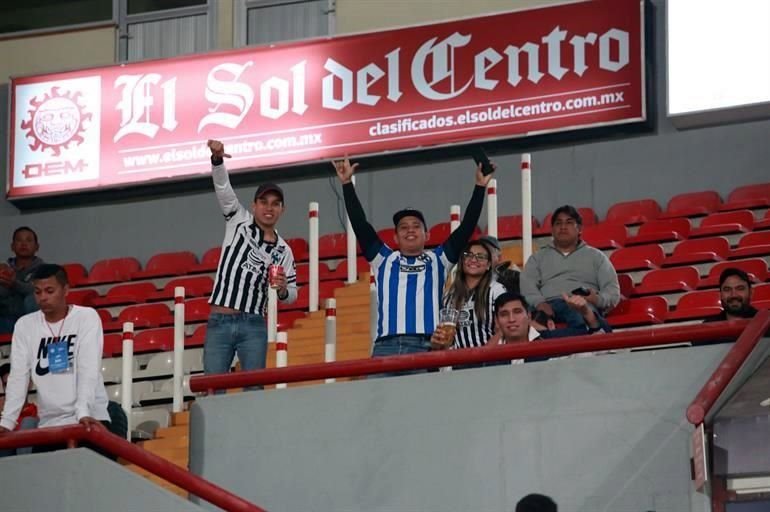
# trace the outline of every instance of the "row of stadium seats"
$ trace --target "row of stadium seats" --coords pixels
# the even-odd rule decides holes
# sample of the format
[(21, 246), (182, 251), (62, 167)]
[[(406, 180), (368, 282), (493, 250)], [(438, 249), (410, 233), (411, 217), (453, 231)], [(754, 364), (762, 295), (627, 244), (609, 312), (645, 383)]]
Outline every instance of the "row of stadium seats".
[[(666, 322), (675, 322), (697, 320), (718, 314), (721, 310), (719, 290), (705, 290), (686, 293), (679, 298), (674, 309), (670, 309), (668, 300), (660, 295), (633, 298), (621, 300), (620, 304), (608, 314), (607, 320), (612, 327), (619, 328), (654, 325)], [(758, 309), (770, 309), (770, 284), (764, 284), (753, 288), (752, 305)]]
[[(100, 296), (96, 290), (90, 289), (74, 289), (68, 295), (68, 302), (82, 306), (101, 307), (121, 306), (151, 303), (159, 298), (155, 285), (149, 282), (120, 284), (110, 288), (104, 296)], [(185, 297), (194, 297), (187, 301), (186, 315), (194, 315), (189, 321), (198, 321), (208, 316), (207, 297), (211, 294), (213, 283), (210, 277), (204, 277), (208, 281), (200, 286), (196, 284), (188, 288), (184, 280), (176, 280), (172, 282), (175, 286), (185, 286)], [(297, 299), (294, 303), (289, 304), (279, 303), (279, 311), (293, 311), (304, 310), (308, 308), (309, 286), (300, 286)], [(344, 286), (344, 281), (337, 280), (319, 282), (319, 296), (322, 300), (333, 296), (333, 291), (338, 288)], [(168, 308), (159, 303), (153, 306), (142, 309), (156, 317), (163, 317)], [(362, 269), (368, 268), (368, 264), (364, 262)], [(124, 317), (121, 321), (134, 321)], [(104, 317), (105, 321), (111, 318)]]
[[(682, 241), (673, 245), (673, 251), (668, 255), (662, 244), (650, 244), (621, 248), (611, 253), (610, 259), (619, 273), (643, 270), (669, 269), (671, 272), (655, 272), (655, 282), (661, 283), (669, 276), (674, 284), (684, 279), (690, 289), (716, 286), (719, 274), (725, 266), (740, 266), (763, 281), (767, 271), (762, 269), (763, 263), (756, 258), (770, 255), (770, 231), (748, 233), (742, 237), (735, 248), (731, 248), (728, 238), (715, 237)], [(71, 290), (69, 301), (76, 304), (98, 307), (144, 304), (150, 302), (170, 299), (176, 286), (185, 286), (187, 300), (186, 317), (188, 322), (204, 321), (209, 313), (205, 298), (212, 292), (213, 280), (209, 275), (172, 279), (159, 291), (152, 282), (117, 284), (109, 289), (104, 296), (99, 296), (97, 291), (89, 288)], [(159, 326), (173, 323), (167, 306), (160, 304), (124, 309), (116, 320), (102, 309), (106, 331), (115, 328), (110, 322), (134, 321), (138, 328), (144, 326), (141, 317), (148, 317), (151, 323), (146, 326)], [(342, 286), (342, 281), (322, 281), (319, 286), (322, 298), (330, 297), (334, 289)], [(281, 311), (301, 310), (306, 307), (307, 290), (304, 286), (300, 291), (299, 303), (281, 306)], [(693, 268), (687, 265), (715, 263), (705, 279), (700, 279)], [(358, 265), (361, 270), (368, 268), (366, 261), (359, 258)], [(307, 281), (306, 267), (299, 273), (305, 273), (299, 281), (304, 285)], [(645, 294), (654, 293), (648, 289)]]
[[(134, 381), (132, 384), (132, 403), (133, 407), (139, 407), (147, 405), (154, 405), (171, 402), (173, 398), (173, 378), (160, 381)], [(119, 384), (115, 385), (106, 386), (108, 399), (120, 403), (122, 402), (122, 385)], [(183, 395), (185, 399), (193, 399), (195, 395), (190, 389), (189, 385), (190, 375), (185, 375), (183, 379)]]
[[(606, 244), (601, 242), (607, 238), (611, 239), (614, 247), (744, 232), (770, 228), (770, 208), (762, 218), (756, 219), (750, 209), (770, 207), (770, 183), (735, 188), (724, 204), (716, 191), (703, 191), (677, 195), (670, 200), (665, 211), (652, 198), (618, 203), (610, 207), (604, 222), (600, 223), (596, 214), (591, 208), (578, 208), (584, 217), (585, 239), (599, 247)], [(158, 254), (150, 258), (144, 268), (135, 257), (116, 258), (98, 261), (87, 271), (80, 263), (66, 266), (73, 286), (84, 286), (216, 271), (221, 249), (216, 247), (206, 252), (199, 262), (194, 253), (187, 251)], [(347, 241), (346, 233), (331, 233), (319, 237), (319, 258), (324, 260), (346, 257)], [(522, 238), (521, 215), (501, 216), (498, 220), (498, 238), (505, 240)], [(442, 222), (432, 226), (428, 232), (428, 245), (432, 246), (445, 239), (451, 230), (449, 222)], [(308, 242), (301, 238), (287, 239), (297, 262), (308, 261)], [(542, 225), (533, 219), (533, 234), (537, 236), (550, 234), (550, 214), (544, 218)], [(394, 228), (383, 228), (378, 233), (385, 242), (394, 242)], [(332, 271), (326, 267), (323, 272), (329, 279), (344, 278), (343, 268)], [(623, 226), (642, 224), (638, 234), (629, 237)], [(686, 217), (707, 216), (694, 228)], [(483, 233), (477, 228), (473, 238)]]

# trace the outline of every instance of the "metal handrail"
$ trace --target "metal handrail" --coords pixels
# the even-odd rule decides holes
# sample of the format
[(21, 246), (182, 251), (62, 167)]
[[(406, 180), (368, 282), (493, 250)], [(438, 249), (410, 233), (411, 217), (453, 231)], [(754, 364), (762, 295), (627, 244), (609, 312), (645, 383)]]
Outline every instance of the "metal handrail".
[(448, 366), (482, 363), (503, 360), (549, 357), (578, 353), (655, 346), (694, 341), (704, 341), (723, 338), (738, 337), (749, 321), (732, 321), (621, 332), (589, 336), (581, 336), (548, 340), (543, 342), (503, 345), (385, 357), (362, 359), (339, 362), (310, 364), (223, 374), (193, 376), (190, 381), (190, 389), (195, 392), (201, 392), (252, 386), (367, 375), (411, 370), (430, 369)]
[(78, 424), (65, 426), (33, 429), (0, 435), (0, 449), (6, 449), (38, 445), (46, 445), (66, 443), (70, 447), (74, 447), (77, 442), (87, 442), (100, 448), (106, 452), (119, 457), (138, 466), (191, 493), (229, 512), (265, 512), (265, 510), (206, 480), (158, 456), (136, 446), (122, 438), (111, 433), (101, 425), (86, 426)]
[(757, 345), (759, 341), (770, 327), (770, 310), (759, 311), (750, 321), (717, 368), (701, 389), (687, 409), (686, 414), (687, 420), (694, 425), (701, 424), (738, 371)]

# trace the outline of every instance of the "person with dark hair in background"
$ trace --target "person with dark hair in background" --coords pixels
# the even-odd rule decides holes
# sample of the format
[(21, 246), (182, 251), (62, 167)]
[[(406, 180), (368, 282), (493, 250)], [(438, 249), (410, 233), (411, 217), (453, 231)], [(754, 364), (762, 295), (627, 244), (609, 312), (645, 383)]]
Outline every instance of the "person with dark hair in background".
[(554, 322), (565, 322), (568, 328), (585, 328), (585, 317), (568, 304), (564, 296), (583, 295), (605, 331), (612, 331), (602, 315), (616, 306), (620, 299), (620, 290), (616, 271), (605, 254), (598, 249), (588, 246), (580, 237), (582, 229), (582, 218), (578, 210), (569, 204), (555, 209), (552, 218), (552, 242), (531, 255), (525, 265), (520, 284), (522, 293), (538, 313), (535, 318), (541, 324), (554, 328)]
[(511, 261), (500, 261), (502, 253), (501, 247), (497, 238), (489, 235), (485, 235), (478, 239), (492, 249), (492, 268), (494, 272), (493, 277), (509, 292), (520, 294), (520, 268)]
[(550, 497), (540, 494), (529, 494), (521, 499), (516, 505), (515, 512), (558, 512), (558, 508), (555, 502)]
[(757, 311), (751, 304), (752, 288), (751, 280), (747, 273), (740, 269), (734, 267), (730, 267), (723, 270), (720, 275), (719, 284), (720, 301), (723, 311), (717, 315), (707, 318), (704, 322), (711, 322), (752, 318), (756, 315)]
[[(500, 344), (509, 344), (524, 343), (582, 334), (587, 334), (592, 331), (599, 333), (602, 329), (597, 316), (584, 297), (575, 295), (568, 297), (564, 297), (565, 302), (583, 318), (585, 327), (581, 328), (568, 328), (542, 331), (535, 338), (531, 334), (531, 314), (529, 306), (526, 300), (522, 295), (506, 292), (496, 298), (494, 305), (495, 335), (486, 346), (492, 346)], [(554, 356), (538, 357), (512, 360), (510, 364), (518, 364), (546, 360)], [(494, 366), (509, 364), (509, 361), (483, 363), (481, 366)]]
[(30, 228), (25, 225), (15, 230), (12, 237), (11, 249), (15, 256), (8, 259), (7, 264), (0, 264), (0, 334), (12, 333), (15, 322), (22, 316), (36, 310), (36, 306), (33, 294), (33, 287), (30, 281), (31, 275), (44, 261), (35, 255), (39, 249), (37, 234)]
[(109, 427), (108, 401), (101, 373), (103, 336), (101, 320), (95, 309), (67, 304), (68, 281), (64, 267), (52, 264), (42, 264), (35, 271), (31, 280), (34, 287), (34, 295), (40, 310), (19, 318), (13, 334), (11, 348), (11, 369), (6, 390), (6, 397), (0, 421), (0, 435), (15, 429), (26, 400), (30, 377), (37, 390), (37, 403), (41, 427), (81, 424), (89, 426), (100, 422)]
[(211, 307), (204, 346), (204, 373), (213, 374), (229, 372), (236, 352), (243, 371), (265, 368), (267, 349), (267, 300), (269, 287), (275, 287), (279, 301), (290, 304), (297, 299), (296, 269), (292, 250), (276, 230), (276, 226), (284, 211), (285, 206), (283, 190), (275, 184), (265, 183), (257, 188), (250, 211), (241, 204), (230, 183), (224, 160), (229, 157), (220, 141), (208, 140), (211, 153), (212, 175), (216, 196), (225, 219), (226, 228), (213, 291), (209, 300)]
[(429, 351), (431, 347), (431, 336), (439, 322), (439, 313), (444, 286), (450, 268), (457, 263), (463, 249), (471, 237), (478, 221), (482, 209), (486, 187), (493, 174), (483, 175), (481, 163), (477, 166), (474, 191), (459, 227), (439, 246), (430, 250), (425, 249), (427, 231), (424, 216), (419, 210), (408, 208), (396, 212), (393, 217), (398, 247), (394, 249), (383, 243), (367, 219), (352, 182), (352, 177), (358, 164), (352, 164), (346, 159), (332, 162), (342, 186), (346, 210), (364, 255), (370, 263), (374, 274), (378, 300), (377, 334), (371, 356), (376, 357)]

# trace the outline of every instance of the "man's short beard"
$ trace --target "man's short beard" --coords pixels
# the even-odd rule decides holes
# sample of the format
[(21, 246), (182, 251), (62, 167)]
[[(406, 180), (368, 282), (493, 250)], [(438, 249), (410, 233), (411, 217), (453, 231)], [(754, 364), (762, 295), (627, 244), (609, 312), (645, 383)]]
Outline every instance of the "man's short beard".
[(725, 312), (729, 314), (739, 316), (750, 311), (750, 307), (749, 302), (741, 301), (739, 306), (733, 306), (726, 302), (722, 302), (722, 306)]

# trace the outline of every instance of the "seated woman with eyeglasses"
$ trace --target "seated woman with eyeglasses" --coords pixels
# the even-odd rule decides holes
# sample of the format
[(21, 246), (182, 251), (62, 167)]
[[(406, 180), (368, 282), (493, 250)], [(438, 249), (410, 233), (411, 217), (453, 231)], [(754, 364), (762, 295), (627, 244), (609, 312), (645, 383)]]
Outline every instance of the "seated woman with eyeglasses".
[(493, 304), (498, 296), (505, 292), (505, 288), (494, 279), (491, 262), (493, 249), (482, 240), (470, 241), (461, 254), (461, 260), (453, 283), (444, 295), (443, 307), (459, 311), (455, 335), (450, 337), (454, 329), (436, 329), (432, 335), (431, 342), (433, 349), (479, 347), (485, 345), (493, 334), (494, 330)]

